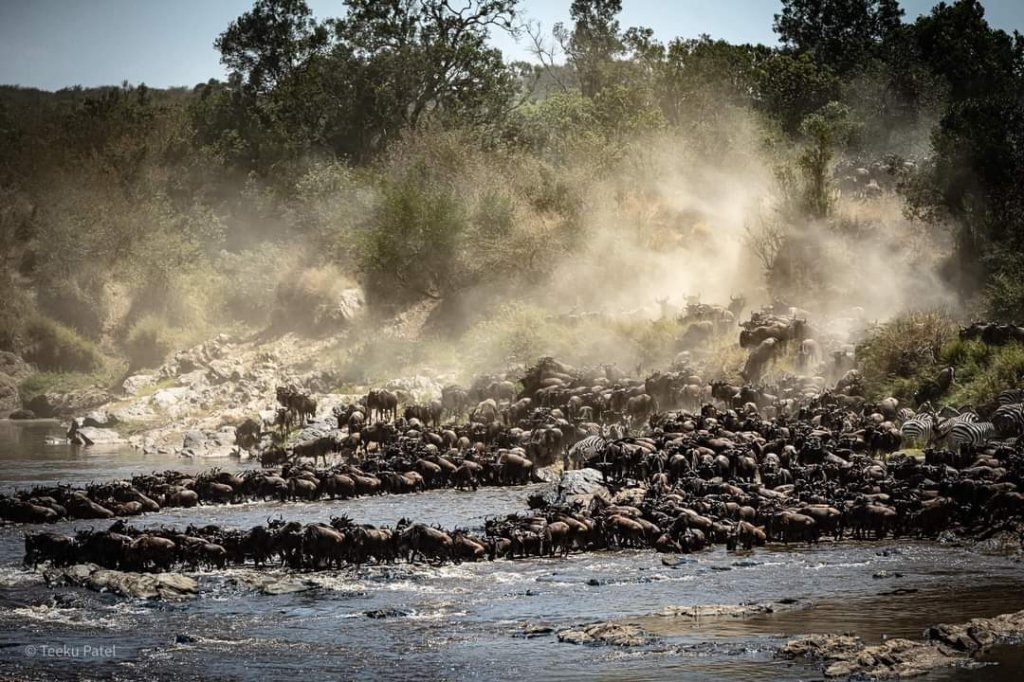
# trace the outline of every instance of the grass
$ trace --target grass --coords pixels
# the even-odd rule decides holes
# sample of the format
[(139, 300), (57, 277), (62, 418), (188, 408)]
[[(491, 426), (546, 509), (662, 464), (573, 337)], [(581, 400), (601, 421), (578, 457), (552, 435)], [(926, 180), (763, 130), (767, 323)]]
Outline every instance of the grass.
[(107, 360), (99, 370), (88, 372), (38, 371), (25, 378), (19, 385), (19, 392), (24, 403), (43, 393), (65, 393), (95, 386), (110, 387), (124, 371), (123, 363)]
[(948, 366), (955, 367), (955, 383), (942, 402), (958, 406), (969, 405), (978, 408), (992, 405), (1000, 391), (1021, 386), (1024, 381), (1024, 344), (1012, 343), (1002, 346), (991, 346), (977, 340), (960, 339), (955, 321), (936, 313), (928, 313), (899, 318), (883, 326), (858, 348), (858, 356), (870, 397), (875, 399), (891, 395), (903, 400), (910, 400), (924, 381), (932, 379), (939, 371)]

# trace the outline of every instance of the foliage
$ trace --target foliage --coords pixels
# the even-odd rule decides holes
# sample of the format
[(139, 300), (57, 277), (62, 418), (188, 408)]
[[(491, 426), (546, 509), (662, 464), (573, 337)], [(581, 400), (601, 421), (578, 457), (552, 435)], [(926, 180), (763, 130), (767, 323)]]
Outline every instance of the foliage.
[(903, 12), (897, 0), (784, 0), (781, 13), (775, 15), (774, 28), (783, 44), (797, 52), (810, 55), (817, 64), (831, 68), (842, 74), (859, 67), (878, 53), (881, 45), (900, 29)]
[(954, 339), (958, 328), (953, 321), (940, 313), (921, 313), (897, 318), (883, 325), (857, 348), (857, 356), (867, 386), (874, 387), (879, 395), (885, 395), (889, 387), (891, 392), (899, 397), (907, 397), (915, 391), (920, 380), (930, 378), (938, 364), (946, 344)]
[(124, 348), (129, 361), (129, 371), (160, 366), (175, 347), (174, 334), (166, 321), (154, 315), (146, 315), (137, 321), (132, 327), (124, 343)]
[(99, 368), (103, 364), (102, 356), (95, 344), (79, 335), (72, 329), (61, 323), (38, 315), (26, 323), (24, 333), (23, 357), (29, 362), (44, 370), (90, 372)]

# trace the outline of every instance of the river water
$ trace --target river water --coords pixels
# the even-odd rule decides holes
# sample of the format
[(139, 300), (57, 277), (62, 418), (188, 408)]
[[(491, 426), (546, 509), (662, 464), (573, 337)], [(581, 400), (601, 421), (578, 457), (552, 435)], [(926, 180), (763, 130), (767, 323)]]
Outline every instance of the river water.
[[(303, 680), (513, 679), (548, 680), (797, 680), (821, 677), (818, 668), (773, 659), (772, 651), (790, 637), (811, 632), (851, 632), (873, 642), (892, 636), (919, 638), (925, 626), (1024, 609), (1024, 571), (1011, 557), (978, 555), (962, 548), (919, 542), (825, 543), (813, 548), (774, 548), (736, 555), (719, 547), (667, 567), (663, 556), (647, 551), (619, 551), (543, 559), (427, 567), (373, 566), (297, 576), (313, 589), (271, 597), (246, 584), (247, 569), (198, 573), (200, 596), (182, 603), (133, 601), (76, 588), (48, 588), (37, 574), (21, 566), (24, 527), (0, 528), (0, 676), (28, 679), (138, 679), (291, 680), (299, 670)], [(173, 511), (137, 518), (136, 524), (210, 522), (245, 527), (265, 522), (269, 515), (310, 522), (345, 513), (358, 522), (395, 524), (401, 517), (480, 530), (486, 516), (525, 510), (529, 488), (452, 491), (307, 504), (258, 503)], [(0, 423), (0, 488), (56, 481), (86, 482), (169, 468), (196, 469), (212, 465), (121, 450), (93, 451), (46, 443), (61, 431), (53, 422)], [(610, 619), (636, 623), (658, 636), (654, 644), (634, 649), (559, 644), (555, 636), (519, 637), (525, 624), (561, 626)], [(796, 600), (774, 613), (745, 620), (694, 622), (656, 615), (668, 606), (780, 601)], [(984, 668), (937, 671), (929, 680), (1019, 680), (1022, 647), (1003, 647), (991, 653)], [(49, 527), (66, 533), (93, 523), (80, 521)], [(390, 618), (370, 618), (366, 613), (390, 608)], [(901, 577), (874, 578), (880, 570)]]

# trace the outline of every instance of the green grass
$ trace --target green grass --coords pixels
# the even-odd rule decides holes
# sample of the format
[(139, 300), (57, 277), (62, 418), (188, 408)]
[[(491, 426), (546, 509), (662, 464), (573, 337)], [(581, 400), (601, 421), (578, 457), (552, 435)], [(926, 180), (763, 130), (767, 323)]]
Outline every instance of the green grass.
[(938, 314), (919, 314), (897, 319), (883, 326), (857, 350), (869, 397), (876, 399), (891, 395), (903, 400), (910, 400), (924, 381), (931, 379), (943, 368), (953, 365), (956, 376), (954, 385), (941, 402), (954, 405), (991, 406), (1000, 391), (1021, 386), (1024, 381), (1024, 344), (1013, 343), (1002, 346), (990, 346), (980, 341), (959, 339), (955, 321)]
[(114, 361), (106, 361), (101, 369), (91, 372), (38, 371), (30, 375), (19, 384), (19, 390), (22, 400), (26, 402), (39, 395), (46, 393), (65, 393), (95, 386), (110, 387), (124, 371), (124, 364)]

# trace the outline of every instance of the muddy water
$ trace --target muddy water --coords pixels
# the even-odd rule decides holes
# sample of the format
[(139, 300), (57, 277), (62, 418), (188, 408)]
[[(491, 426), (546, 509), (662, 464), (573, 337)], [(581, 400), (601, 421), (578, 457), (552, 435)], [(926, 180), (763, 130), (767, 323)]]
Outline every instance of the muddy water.
[[(246, 570), (199, 573), (201, 596), (183, 604), (135, 602), (73, 588), (48, 589), (36, 574), (21, 568), (22, 528), (0, 528), (0, 674), (42, 679), (89, 677), (124, 679), (292, 679), (299, 669), (304, 679), (480, 679), (735, 680), (797, 680), (821, 676), (815, 668), (774, 660), (771, 651), (791, 635), (845, 630), (875, 641), (888, 636), (918, 637), (925, 626), (1024, 608), (1024, 573), (1010, 558), (974, 555), (961, 548), (910, 542), (826, 545), (809, 549), (774, 549), (734, 555), (719, 548), (668, 566), (653, 552), (621, 551), (545, 559), (435, 567), (373, 567), (301, 575), (310, 590), (268, 597), (245, 585)], [(147, 516), (136, 523), (214, 522), (242, 527), (264, 522), (269, 515), (309, 522), (345, 512), (359, 522), (394, 524), (402, 516), (444, 525), (480, 529), (486, 516), (521, 510), (532, 488), (449, 491), (301, 505), (255, 504), (175, 511)], [(40, 445), (55, 427), (33, 426), (13, 443), (9, 431), (0, 426), (0, 486), (17, 481), (90, 480), (187, 465), (177, 460), (156, 460), (132, 453), (96, 454)], [(609, 618), (636, 622), (658, 635), (656, 643), (634, 651), (560, 644), (552, 635), (527, 639), (516, 635), (526, 623), (560, 626)], [(653, 615), (670, 605), (723, 604), (784, 599), (796, 602), (772, 614), (743, 621), (691, 621)], [(1020, 647), (1005, 647), (990, 654), (996, 665), (979, 670), (944, 671), (930, 679), (964, 680), (1019, 679)], [(109, 647), (102, 655), (61, 655), (44, 647)], [(366, 613), (391, 608), (393, 616), (377, 620)], [(66, 531), (90, 524), (78, 522), (53, 528)], [(880, 570), (902, 577), (873, 578)]]

